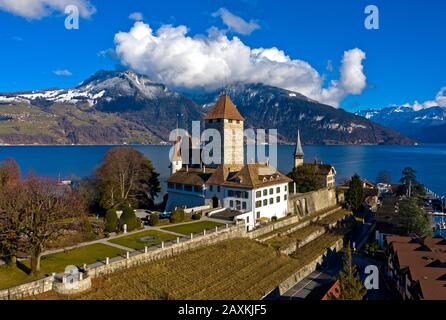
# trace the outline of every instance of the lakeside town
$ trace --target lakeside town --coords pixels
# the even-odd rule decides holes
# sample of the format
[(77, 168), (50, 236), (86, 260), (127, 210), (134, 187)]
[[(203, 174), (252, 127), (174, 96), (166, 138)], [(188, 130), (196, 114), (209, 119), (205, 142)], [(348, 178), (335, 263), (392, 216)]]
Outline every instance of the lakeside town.
[(23, 175), (13, 158), (0, 163), (0, 242), (1, 254), (0, 279), (0, 299), (61, 299), (260, 300), (446, 300), (444, 257), (446, 245), (442, 236), (445, 230), (445, 199), (430, 192), (417, 178), (415, 170), (402, 164), (400, 184), (391, 184), (388, 172), (380, 172), (374, 183), (355, 175), (343, 180), (336, 179), (336, 168), (319, 160), (306, 159), (300, 131), (296, 131), (295, 152), (288, 157), (293, 166), (292, 172), (280, 172), (272, 165), (273, 161), (258, 162), (244, 156), (244, 118), (228, 95), (222, 95), (203, 118), (203, 126), (219, 134), (221, 143), (211, 156), (221, 155), (221, 162), (209, 163), (205, 156), (193, 159), (194, 154), (204, 155), (205, 146), (193, 143), (188, 133), (177, 126), (170, 159), (171, 171), (163, 201), (157, 203), (157, 195), (162, 192), (159, 177), (150, 159), (130, 146), (112, 148), (92, 175), (75, 183), (40, 177), (34, 174)]

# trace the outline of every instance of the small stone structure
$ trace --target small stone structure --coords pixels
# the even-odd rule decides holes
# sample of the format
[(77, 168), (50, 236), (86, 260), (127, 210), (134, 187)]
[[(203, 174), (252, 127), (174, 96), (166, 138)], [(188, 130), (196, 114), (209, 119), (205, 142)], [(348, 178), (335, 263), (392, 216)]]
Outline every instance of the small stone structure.
[(316, 191), (302, 194), (298, 193), (289, 195), (288, 212), (298, 215), (302, 218), (312, 213), (326, 209), (334, 206), (338, 204), (338, 201), (335, 189), (329, 189), (326, 188)]

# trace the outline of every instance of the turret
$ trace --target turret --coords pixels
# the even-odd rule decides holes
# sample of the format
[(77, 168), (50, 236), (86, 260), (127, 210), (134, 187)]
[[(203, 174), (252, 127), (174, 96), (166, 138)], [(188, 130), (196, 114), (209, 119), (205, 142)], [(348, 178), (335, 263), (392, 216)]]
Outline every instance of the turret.
[(296, 146), (294, 154), (294, 167), (295, 169), (303, 165), (304, 163), (304, 154), (303, 149), (301, 143), (300, 136), (300, 132), (298, 129), (297, 135), (297, 139)]

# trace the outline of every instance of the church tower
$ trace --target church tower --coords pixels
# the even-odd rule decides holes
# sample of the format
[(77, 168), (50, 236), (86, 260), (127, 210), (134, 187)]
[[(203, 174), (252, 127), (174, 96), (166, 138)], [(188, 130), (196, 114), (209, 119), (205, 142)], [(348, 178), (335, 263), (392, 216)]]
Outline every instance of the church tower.
[(297, 136), (297, 141), (295, 150), (294, 155), (294, 169), (295, 169), (303, 165), (304, 163), (304, 154), (303, 149), (301, 143), (300, 136), (300, 132), (298, 129)]
[(235, 106), (228, 95), (223, 95), (218, 100), (216, 104), (207, 114), (204, 118), (205, 124), (205, 129), (215, 129), (220, 133), (221, 141), (221, 146), (220, 150), (221, 154), (221, 164), (238, 165), (244, 165), (244, 119)]

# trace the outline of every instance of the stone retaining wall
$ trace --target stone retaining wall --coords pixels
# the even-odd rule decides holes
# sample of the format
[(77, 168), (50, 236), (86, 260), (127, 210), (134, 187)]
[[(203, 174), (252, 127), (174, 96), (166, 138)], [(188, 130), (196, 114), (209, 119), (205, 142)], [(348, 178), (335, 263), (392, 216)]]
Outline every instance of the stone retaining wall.
[(40, 294), (49, 291), (53, 290), (54, 275), (46, 278), (35, 281), (21, 285), (13, 287), (8, 289), (0, 290), (0, 300), (14, 300), (23, 298), (28, 296)]

